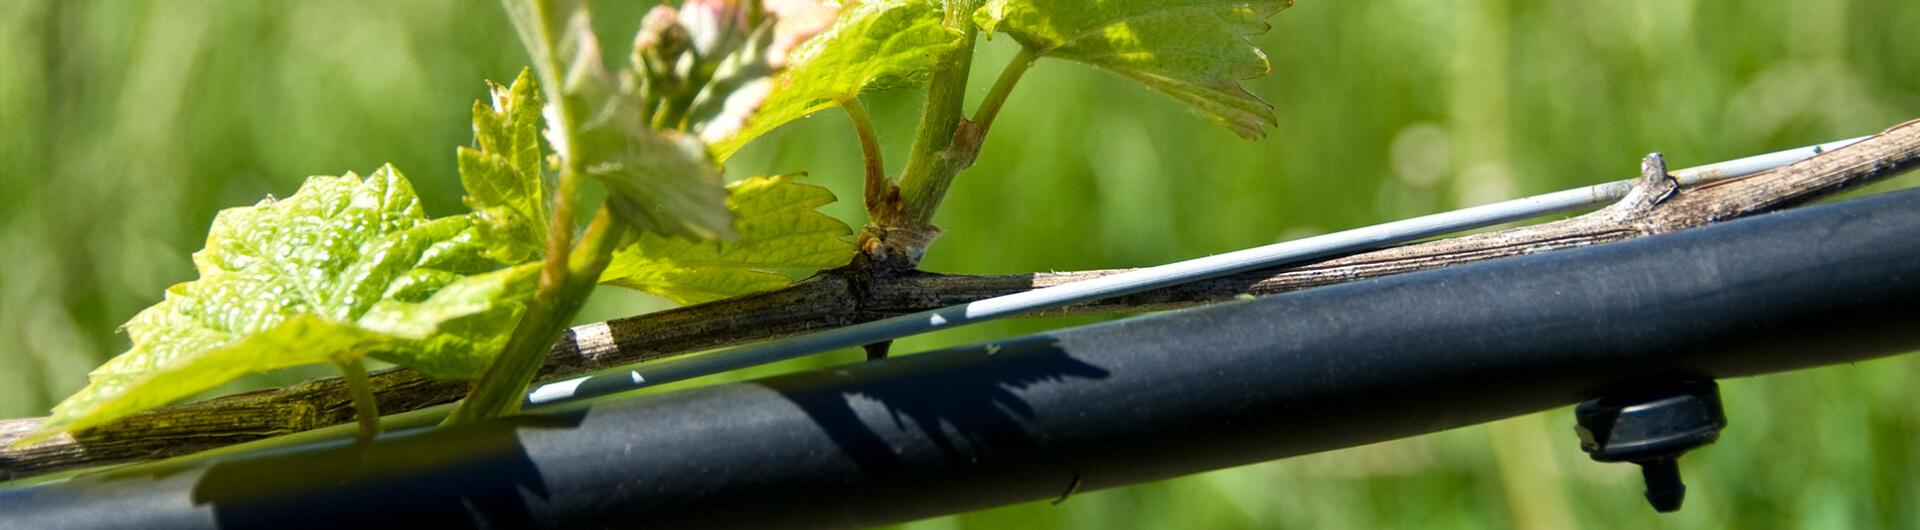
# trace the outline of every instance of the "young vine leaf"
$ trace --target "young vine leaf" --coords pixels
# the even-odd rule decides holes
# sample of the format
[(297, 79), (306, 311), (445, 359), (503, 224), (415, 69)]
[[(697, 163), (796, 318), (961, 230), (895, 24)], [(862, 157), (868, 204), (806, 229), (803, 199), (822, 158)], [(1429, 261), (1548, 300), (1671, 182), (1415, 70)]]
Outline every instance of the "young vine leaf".
[(862, 2), (846, 8), (832, 26), (793, 50), (788, 69), (773, 79), (767, 99), (750, 121), (729, 135), (713, 138), (712, 146), (716, 159), (724, 160), (753, 139), (790, 121), (838, 104), (863, 92), (924, 87), (945, 58), (962, 42), (960, 34), (942, 25), (942, 15), (926, 2), (914, 0)]
[(471, 113), (477, 149), (457, 147), (458, 167), (462, 184), (468, 192), (466, 203), (482, 220), (476, 227), (484, 233), (482, 239), (492, 244), (488, 255), (503, 262), (515, 263), (535, 258), (545, 251), (550, 213), (546, 182), (541, 173), (542, 155), (539, 144), (542, 103), (530, 69), (525, 69), (508, 88), (490, 82), (491, 106), (477, 101)]
[(613, 212), (622, 220), (639, 229), (707, 238), (732, 236), (720, 170), (697, 139), (677, 131), (655, 130), (640, 116), (639, 87), (622, 87), (604, 64), (585, 3), (578, 0), (557, 0), (550, 2), (503, 2), (513, 23), (535, 59), (535, 71), (550, 103), (542, 111), (549, 124), (544, 134), (564, 164), (598, 180), (608, 188)]
[(1124, 75), (1177, 99), (1245, 138), (1263, 137), (1263, 127), (1278, 124), (1269, 104), (1243, 89), (1240, 82), (1269, 72), (1267, 58), (1245, 38), (1270, 29), (1264, 20), (1292, 4), (1288, 0), (993, 0), (975, 12), (975, 22), (985, 32), (1004, 31), (1037, 57), (1052, 57), (1085, 63)]
[[(712, 73), (694, 96), (686, 118), (686, 128), (707, 144), (734, 135), (748, 124), (768, 96), (772, 77), (786, 67), (795, 47), (827, 28), (837, 17), (838, 9), (813, 0), (760, 0), (764, 13), (756, 20), (748, 3), (713, 0), (695, 0), (680, 7), (676, 18), (691, 40), (688, 52), (697, 57), (718, 57)], [(668, 9), (661, 5), (655, 12)]]
[(134, 347), (90, 373), (91, 385), (56, 406), (52, 417), (21, 443), (31, 443), (60, 432), (84, 428), (192, 395), (245, 375), (301, 364), (354, 362), (363, 355), (405, 365), (442, 379), (470, 379), (479, 376), (502, 345), (537, 281), (538, 263), (508, 267), (484, 255), (488, 245), (479, 242), (472, 215), (427, 220), (409, 183), (389, 165), (368, 176), (311, 177), (294, 196), (222, 211), (215, 219), (205, 248), (193, 256), (201, 278), (170, 287), (164, 300), (136, 315), (126, 326)]
[(737, 132), (761, 106), (767, 94), (769, 78), (785, 67), (792, 48), (819, 32), (832, 20), (836, 10), (815, 0), (744, 2), (728, 0), (691, 0), (678, 7), (657, 6), (649, 12), (635, 41), (632, 70), (625, 72), (620, 89), (600, 113), (581, 128), (581, 151), (588, 173), (600, 179), (614, 194), (614, 212), (643, 230), (690, 235), (707, 239), (733, 237), (720, 170), (705, 143)]
[(814, 209), (835, 200), (834, 194), (823, 188), (799, 183), (794, 175), (746, 179), (729, 185), (727, 205), (736, 217), (739, 237), (736, 241), (698, 241), (649, 233), (641, 235), (638, 241), (618, 251), (599, 281), (658, 295), (683, 305), (700, 303), (783, 286), (793, 281), (780, 272), (807, 272), (846, 264), (853, 257), (854, 246), (843, 239), (853, 232), (847, 225)]
[(700, 238), (732, 238), (731, 217), (725, 206), (724, 178), (720, 168), (711, 158), (704, 145), (691, 135), (677, 131), (652, 129), (636, 122), (615, 122), (582, 130), (575, 140), (581, 142), (579, 151), (585, 163), (586, 173), (598, 180), (608, 189), (613, 213), (643, 231), (688, 235)]

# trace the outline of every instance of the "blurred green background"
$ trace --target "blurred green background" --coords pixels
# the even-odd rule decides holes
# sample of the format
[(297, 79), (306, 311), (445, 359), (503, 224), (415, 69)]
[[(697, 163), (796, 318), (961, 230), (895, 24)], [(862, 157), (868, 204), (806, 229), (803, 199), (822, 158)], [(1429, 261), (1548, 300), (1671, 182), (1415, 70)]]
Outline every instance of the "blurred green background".
[[(977, 165), (957, 181), (936, 221), (948, 230), (923, 264), (928, 270), (981, 274), (1144, 266), (1460, 207), (1635, 176), (1641, 155), (1658, 150), (1681, 167), (1875, 132), (1920, 115), (1920, 4), (1907, 0), (1813, 2), (1408, 0), (1341, 2), (1303, 0), (1254, 40), (1272, 59), (1273, 73), (1246, 84), (1277, 107), (1280, 124), (1262, 141), (1244, 141), (1128, 80), (1070, 63), (1043, 61), (1016, 90)], [(453, 148), (472, 141), (466, 113), (488, 79), (508, 81), (527, 61), (496, 4), (444, 0), (107, 2), (0, 0), (0, 417), (36, 416), (85, 383), (84, 372), (128, 345), (114, 329), (174, 283), (194, 278), (191, 261), (216, 210), (292, 193), (306, 175), (366, 172), (391, 161), (413, 180), (434, 216), (460, 211)], [(1592, 463), (1576, 448), (1570, 411), (1558, 410), (1435, 435), (1130, 487), (913, 523), (905, 528), (1314, 528), (1920, 527), (1919, 357), (1905, 357), (1723, 383), (1732, 425), (1722, 442), (1681, 460), (1692, 491), (1681, 514), (1656, 517), (1644, 504), (1636, 468)], [(857, 198), (861, 165), (844, 113), (831, 111), (795, 122), (744, 151), (730, 163), (732, 176), (804, 170), (844, 198)], [(892, 172), (903, 164), (919, 104), (914, 93), (869, 95)], [(1007, 322), (901, 342), (894, 351), (907, 352), (1087, 321), (1083, 319)], [(647, 3), (595, 2), (596, 24), (609, 50), (624, 50)], [(599, 320), (666, 307), (640, 294), (605, 293), (582, 318)], [(1014, 50), (1005, 38), (984, 43), (975, 77), (976, 99)], [(746, 375), (852, 361), (860, 355), (843, 352)], [(299, 370), (249, 380), (251, 386), (283, 384), (328, 372)], [(863, 220), (855, 199), (826, 209), (856, 226)], [(1913, 185), (1911, 176), (1880, 187)]]

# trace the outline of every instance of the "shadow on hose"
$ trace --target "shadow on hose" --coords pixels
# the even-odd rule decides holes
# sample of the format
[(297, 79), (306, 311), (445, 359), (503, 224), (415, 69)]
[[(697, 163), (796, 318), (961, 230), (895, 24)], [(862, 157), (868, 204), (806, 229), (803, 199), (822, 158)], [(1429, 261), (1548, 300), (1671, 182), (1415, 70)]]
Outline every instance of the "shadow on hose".
[[(971, 356), (912, 356), (881, 361), (895, 365), (886, 369), (863, 372), (853, 384), (842, 386), (824, 384), (823, 378), (855, 377), (842, 370), (820, 371), (809, 377), (788, 377), (762, 382), (802, 408), (870, 478), (903, 471), (902, 455), (909, 451), (935, 451), (951, 465), (962, 465), (980, 458), (1025, 453), (1037, 447), (1022, 425), (1037, 413), (1017, 392), (1035, 385), (1060, 382), (1070, 378), (1097, 380), (1108, 378), (1110, 371), (1071, 356), (1051, 336), (992, 345), (981, 353), (1000, 366), (994, 370), (948, 370), (949, 366), (974, 362)], [(923, 377), (891, 377), (905, 374), (919, 374)]]
[[(210, 505), (219, 528), (343, 528), (364, 525), (372, 514), (379, 514), (381, 524), (393, 527), (446, 527), (455, 521), (469, 521), (472, 528), (514, 528), (534, 526), (537, 521), (527, 504), (550, 497), (541, 474), (521, 442), (521, 428), (558, 429), (577, 427), (584, 411), (571, 414), (521, 416), (418, 433), (384, 436), (375, 444), (344, 442), (334, 447), (271, 452), (262, 457), (225, 462), (212, 466), (192, 490), (194, 505)], [(300, 521), (287, 521), (288, 514), (302, 514)]]

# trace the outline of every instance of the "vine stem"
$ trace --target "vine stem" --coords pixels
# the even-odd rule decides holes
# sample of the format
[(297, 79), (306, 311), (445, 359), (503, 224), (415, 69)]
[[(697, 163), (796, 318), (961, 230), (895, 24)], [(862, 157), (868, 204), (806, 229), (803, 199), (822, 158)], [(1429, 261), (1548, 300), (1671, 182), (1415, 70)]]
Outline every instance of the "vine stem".
[[(986, 134), (1015, 86), (1038, 57), (1032, 50), (1023, 48), (1005, 68), (970, 120), (959, 115), (959, 107), (965, 92), (947, 89), (966, 86), (965, 72), (959, 72), (945, 78), (946, 70), (935, 74), (927, 108), (913, 155), (899, 182), (899, 199), (894, 209), (868, 207), (875, 221), (885, 226), (906, 229), (924, 235), (912, 244), (925, 245), (937, 231), (931, 224), (932, 218), (956, 176), (974, 164)], [(975, 29), (968, 25), (957, 59), (951, 63), (958, 69), (970, 68)], [(898, 249), (915, 260), (924, 247)]]
[(840, 100), (839, 105), (847, 112), (859, 139), (865, 161), (864, 205), (869, 212), (873, 212), (882, 202), (890, 185), (886, 176), (880, 148), (869, 113), (857, 96), (851, 96)]
[(1023, 47), (1010, 63), (1005, 67), (988, 94), (982, 101), (972, 120), (963, 126), (956, 134), (955, 148), (959, 150), (964, 149), (966, 165), (971, 166), (987, 131), (990, 127), (1015, 86), (1037, 59), (1037, 55), (1030, 49)]
[(533, 304), (540, 304), (541, 297), (567, 281), (566, 258), (573, 247), (581, 173), (578, 142), (573, 141), (574, 132), (579, 130), (579, 116), (583, 114), (577, 102), (565, 96), (558, 58), (553, 55), (556, 47), (546, 0), (502, 0), (503, 8), (517, 21), (523, 18), (531, 23), (515, 23), (516, 28), (532, 59), (548, 105), (553, 105), (558, 112), (546, 113), (549, 120), (557, 118), (559, 123), (551, 124), (560, 138), (558, 142), (552, 142), (563, 162), (559, 172), (548, 235), (548, 247), (540, 281), (540, 291)]
[(534, 300), (527, 309), (499, 358), (491, 365), (474, 392), (461, 402), (444, 424), (453, 425), (513, 414), (519, 411), (528, 384), (546, 360), (554, 343), (559, 339), (596, 285), (601, 274), (611, 261), (612, 255), (629, 231), (629, 225), (616, 218), (609, 205), (603, 204), (572, 252), (559, 261), (567, 263), (565, 281), (551, 289), (543, 282)]
[(373, 388), (361, 359), (338, 363), (337, 364), (343, 375), (343, 379), (350, 393), (358, 427), (358, 435), (363, 440), (370, 440), (380, 433), (381, 427), (379, 421), (379, 411)]
[(952, 164), (949, 158), (954, 133), (964, 120), (963, 110), (977, 32), (969, 20), (963, 20), (962, 39), (944, 68), (934, 73), (930, 81), (928, 97), (909, 160), (900, 180), (901, 205), (898, 213), (885, 210), (874, 212), (876, 222), (887, 224), (911, 223), (910, 229), (928, 227), (931, 216), (959, 169)]
[(574, 237), (576, 210), (583, 172), (579, 142), (573, 140), (583, 113), (578, 99), (567, 97), (559, 72), (551, 23), (544, 0), (502, 0), (509, 13), (524, 7), (533, 27), (521, 27), (521, 35), (542, 77), (542, 87), (552, 111), (546, 113), (559, 138), (551, 142), (562, 159), (548, 236), (548, 246), (537, 290), (504, 348), (470, 394), (446, 420), (447, 424), (464, 423), (516, 413), (521, 397), (535, 372), (547, 357), (551, 345), (575, 315), (594, 286), (627, 228), (603, 205), (579, 242)]

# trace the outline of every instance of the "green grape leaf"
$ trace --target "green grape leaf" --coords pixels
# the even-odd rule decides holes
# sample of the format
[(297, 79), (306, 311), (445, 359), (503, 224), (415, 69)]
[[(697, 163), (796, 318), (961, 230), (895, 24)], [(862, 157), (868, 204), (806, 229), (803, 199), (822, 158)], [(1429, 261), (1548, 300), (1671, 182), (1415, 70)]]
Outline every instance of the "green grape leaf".
[(539, 143), (542, 102), (530, 69), (524, 69), (509, 88), (489, 82), (492, 105), (476, 102), (472, 112), (476, 148), (457, 147), (458, 166), (462, 184), (467, 191), (466, 203), (483, 221), (477, 225), (489, 247), (490, 257), (511, 263), (535, 258), (544, 253), (550, 216), (545, 182), (541, 170), (542, 157)]
[(735, 235), (725, 201), (724, 177), (720, 168), (712, 159), (704, 144), (692, 136), (678, 131), (650, 129), (636, 122), (607, 123), (581, 131), (578, 138), (586, 172), (603, 183), (611, 194), (612, 211), (623, 220), (644, 231), (687, 235), (703, 239), (730, 238)]
[[(712, 74), (693, 100), (686, 116), (686, 129), (708, 143), (733, 136), (749, 123), (769, 94), (773, 76), (785, 68), (794, 48), (831, 25), (838, 19), (839, 8), (813, 0), (761, 0), (762, 16), (753, 16), (753, 5), (718, 2), (693, 2), (682, 5), (677, 15), (693, 46), (691, 51), (698, 57), (718, 57)], [(711, 35), (720, 28), (700, 23), (701, 19), (743, 20), (747, 23), (729, 29), (726, 35)], [(699, 44), (705, 42), (737, 43), (725, 57), (702, 51)]]
[(767, 98), (745, 127), (711, 143), (715, 158), (723, 161), (751, 140), (793, 120), (835, 105), (862, 92), (924, 87), (941, 63), (961, 42), (961, 34), (942, 26), (942, 14), (926, 2), (911, 0), (858, 3), (845, 9), (834, 25), (793, 49), (787, 69), (774, 78)]
[[(202, 349), (177, 348), (198, 353), (175, 358), (136, 349), (113, 359), (89, 374), (90, 385), (53, 408), (53, 416), (15, 446), (30, 445), (61, 432), (83, 429), (150, 408), (165, 405), (242, 376), (306, 364), (351, 362), (391, 338), (305, 314), (292, 316), (266, 330), (236, 340), (203, 331), (166, 329), (145, 335), (146, 342), (178, 341), (172, 344), (206, 346)], [(166, 325), (160, 322), (143, 322), (137, 317), (128, 327)], [(164, 315), (151, 320), (165, 320)]]
[(794, 175), (745, 179), (728, 187), (727, 205), (737, 218), (738, 241), (697, 241), (648, 233), (615, 253), (612, 263), (601, 276), (601, 282), (659, 295), (682, 305), (710, 301), (786, 285), (793, 280), (780, 272), (807, 272), (846, 264), (854, 255), (854, 246), (843, 238), (853, 233), (847, 225), (815, 209), (835, 200), (833, 193), (823, 188), (799, 183)]
[(56, 433), (88, 427), (201, 392), (245, 375), (294, 365), (350, 362), (364, 355), (413, 367), (437, 378), (478, 378), (502, 345), (537, 283), (539, 262), (507, 268), (485, 256), (485, 246), (475, 242), (472, 216), (457, 216), (428, 221), (409, 183), (389, 165), (368, 176), (311, 177), (294, 196), (221, 211), (210, 229), (206, 248), (193, 255), (201, 278), (170, 287), (163, 301), (141, 312), (125, 325), (134, 347), (90, 373), (90, 385), (55, 407), (53, 416), (20, 443), (31, 443)]
[(1085, 63), (1135, 79), (1186, 104), (1245, 138), (1258, 138), (1265, 134), (1263, 127), (1278, 124), (1270, 105), (1240, 87), (1240, 82), (1269, 72), (1268, 59), (1245, 38), (1270, 29), (1264, 19), (1292, 5), (1290, 0), (993, 0), (975, 12), (975, 21), (985, 32), (1004, 31), (1038, 57), (1052, 57)]
[[(558, 112), (542, 112), (549, 122), (544, 135), (558, 153), (571, 168), (576, 166), (608, 187), (613, 213), (639, 230), (688, 235), (701, 238), (724, 238), (733, 236), (720, 169), (700, 141), (682, 131), (654, 130), (641, 120), (633, 87), (621, 87), (602, 61), (586, 4), (578, 0), (557, 0), (549, 2), (505, 1), (510, 18), (533, 56), (547, 99), (564, 103), (547, 110), (565, 110), (566, 116)], [(559, 36), (549, 43), (549, 35)]]
[(355, 322), (360, 328), (407, 340), (387, 348), (378, 348), (369, 352), (372, 357), (412, 368), (433, 377), (452, 380), (478, 380), (497, 355), (503, 349), (528, 301), (536, 291), (542, 262), (525, 262), (506, 269), (456, 279), (435, 290), (425, 301), (410, 301), (402, 289), (425, 293), (445, 275), (438, 270), (417, 275), (427, 280), (413, 283), (396, 282), (389, 290), (389, 297), (378, 302)]

